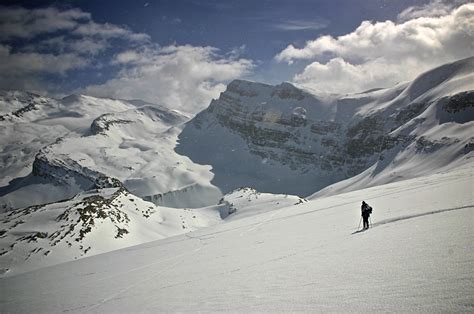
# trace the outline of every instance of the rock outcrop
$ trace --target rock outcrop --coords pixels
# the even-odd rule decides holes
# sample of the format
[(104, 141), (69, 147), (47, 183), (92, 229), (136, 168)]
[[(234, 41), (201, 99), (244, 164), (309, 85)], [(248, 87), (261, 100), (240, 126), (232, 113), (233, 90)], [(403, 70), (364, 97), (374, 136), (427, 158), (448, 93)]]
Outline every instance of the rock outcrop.
[[(288, 83), (275, 86), (239, 80), (233, 81), (217, 100), (213, 100), (208, 108), (189, 122), (180, 136), (180, 143), (176, 150), (181, 154), (189, 156), (194, 162), (211, 165), (215, 174), (213, 182), (226, 193), (240, 186), (251, 186), (262, 192), (299, 194), (303, 196), (333, 183), (359, 174), (378, 162), (389, 163), (397, 154), (412, 149), (415, 153), (432, 152), (448, 147), (453, 149), (453, 158), (460, 155), (458, 144), (462, 142), (467, 147), (469, 140), (465, 135), (438, 136), (436, 126), (449, 122), (461, 124), (474, 121), (472, 82), (465, 76), (466, 68), (473, 69), (474, 59), (470, 58), (432, 70), (436, 77), (434, 82), (429, 72), (423, 74), (411, 83), (400, 84), (390, 89), (381, 89), (343, 97), (335, 95), (323, 97), (314, 95)], [(460, 70), (463, 74), (459, 80), (455, 74)]]

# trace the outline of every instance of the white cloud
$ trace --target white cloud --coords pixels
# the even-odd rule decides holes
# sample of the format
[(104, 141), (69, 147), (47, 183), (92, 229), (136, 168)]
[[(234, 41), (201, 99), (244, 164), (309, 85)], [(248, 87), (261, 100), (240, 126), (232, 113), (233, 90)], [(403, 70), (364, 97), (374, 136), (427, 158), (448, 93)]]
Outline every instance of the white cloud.
[(84, 93), (101, 97), (109, 97), (129, 99), (140, 99), (161, 104), (190, 113), (195, 113), (205, 108), (213, 97), (217, 97), (225, 88), (224, 82), (244, 75), (252, 69), (253, 65), (252, 61), (245, 59), (239, 59), (234, 56), (227, 57), (218, 54), (217, 49), (210, 47), (197, 47), (188, 45), (182, 46), (173, 45), (161, 48), (148, 46), (146, 49), (125, 51), (117, 55), (111, 63), (115, 64), (126, 65), (116, 78), (110, 80), (103, 84), (90, 86), (80, 91)]
[(101, 24), (92, 21), (79, 25), (72, 33), (72, 34), (84, 36), (96, 37), (109, 39), (110, 38), (119, 38), (126, 39), (134, 41), (146, 41), (150, 39), (148, 35), (141, 33), (135, 33), (129, 30), (119, 26), (107, 23)]
[[(334, 92), (355, 92), (376, 87), (389, 86), (397, 82), (411, 79), (419, 73), (440, 64), (467, 57), (472, 56), (474, 49), (474, 4), (464, 4), (447, 11), (441, 11), (442, 3), (438, 1), (430, 7), (422, 7), (405, 10), (403, 14), (405, 18), (411, 16), (411, 19), (399, 22), (388, 21), (382, 22), (374, 22), (364, 21), (354, 32), (335, 38), (331, 36), (322, 36), (312, 41), (308, 41), (303, 48), (297, 48), (290, 44), (274, 58), (278, 61), (291, 63), (300, 60), (304, 60), (312, 62), (299, 74), (294, 77), (295, 82), (317, 89), (329, 89)], [(428, 17), (420, 16), (421, 12), (431, 11)], [(435, 14), (432, 10), (435, 6), (439, 9)]]
[(471, 2), (470, 0), (434, 0), (426, 4), (418, 6), (413, 6), (409, 7), (403, 11), (398, 15), (398, 21), (404, 21), (421, 17), (435, 17), (439, 16), (448, 15), (452, 9), (462, 4), (465, 4)]
[[(125, 27), (93, 21), (90, 14), (79, 9), (61, 10), (56, 8), (36, 9), (31, 10), (18, 7), (0, 7), (0, 88), (40, 90), (43, 88), (57, 92), (61, 88), (51, 84), (55, 80), (48, 81), (45, 77), (66, 78), (70, 71), (93, 66), (98, 66), (119, 72), (116, 76), (102, 84), (89, 86), (75, 91), (96, 96), (147, 100), (194, 114), (208, 105), (210, 100), (226, 88), (224, 83), (248, 73), (254, 66), (252, 61), (240, 57), (240, 53), (246, 48), (243, 46), (221, 55), (216, 48), (174, 45), (163, 47), (153, 44), (147, 34), (137, 33)], [(180, 18), (169, 19), (169, 23), (181, 23)], [(109, 58), (110, 51), (122, 51)], [(23, 44), (18, 44), (17, 39), (25, 40)]]
[[(330, 93), (349, 93), (365, 91), (373, 88), (382, 87), (389, 87), (397, 82), (394, 78), (399, 77), (400, 68), (398, 64), (392, 64), (388, 63), (382, 58), (365, 63), (356, 65), (350, 63), (341, 58), (337, 57), (324, 64), (316, 61), (307, 66), (302, 73), (295, 75), (294, 80), (296, 83), (313, 88), (313, 89)], [(404, 75), (415, 77), (418, 73), (417, 60), (407, 59), (405, 65), (412, 65), (406, 67)]]
[(318, 30), (327, 27), (328, 23), (328, 22), (324, 21), (320, 21), (298, 20), (287, 20), (285, 21), (274, 25), (274, 28), (281, 30), (291, 31), (308, 30)]

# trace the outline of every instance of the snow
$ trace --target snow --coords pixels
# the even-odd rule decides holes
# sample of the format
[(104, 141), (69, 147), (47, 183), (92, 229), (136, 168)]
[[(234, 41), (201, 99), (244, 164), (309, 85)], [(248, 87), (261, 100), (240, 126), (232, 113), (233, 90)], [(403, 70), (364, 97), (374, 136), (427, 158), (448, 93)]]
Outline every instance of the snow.
[[(314, 95), (285, 82), (276, 86), (239, 80), (231, 82), (225, 93), (191, 121), (180, 112), (138, 100), (103, 99), (82, 95), (53, 99), (19, 91), (0, 91), (0, 291), (1, 312), (178, 312), (182, 311), (281, 312), (305, 311), (318, 312), (472, 312), (474, 303), (474, 231), (474, 157), (473, 57), (448, 64), (424, 73), (413, 81), (354, 95)], [(362, 233), (357, 231), (362, 199), (373, 207), (372, 228)], [(350, 140), (370, 151), (370, 157), (348, 148)]]
[[(394, 87), (350, 95), (334, 95), (327, 97), (311, 94), (288, 83), (273, 86), (259, 83), (237, 80), (229, 84), (226, 91), (205, 110), (188, 122), (178, 137), (179, 142), (175, 149), (179, 154), (188, 156), (194, 163), (212, 166), (213, 177), (211, 183), (225, 194), (240, 186), (248, 186), (262, 192), (281, 194), (287, 193), (307, 197), (322, 189), (317, 195), (329, 195), (430, 174), (433, 169), (450, 169), (463, 165), (473, 155), (465, 152), (464, 147), (474, 141), (474, 107), (468, 104), (457, 112), (447, 112), (444, 105), (454, 98), (474, 90), (474, 56), (427, 71), (411, 82), (398, 84)], [(433, 149), (425, 153), (420, 147), (424, 145)]]
[(221, 211), (225, 210), (225, 205), (196, 209), (178, 209), (156, 206), (152, 203), (146, 202), (122, 189), (111, 188), (80, 193), (70, 200), (12, 211), (0, 215), (0, 220), (2, 231), (0, 238), (0, 276), (4, 275), (9, 276), (28, 271), (110, 251), (176, 235), (212, 225), (221, 222)]
[[(195, 164), (188, 158), (174, 152), (178, 134), (181, 132), (181, 124), (189, 118), (174, 110), (137, 100), (126, 101), (122, 100), (104, 99), (81, 95), (72, 95), (59, 100), (16, 92), (8, 92), (1, 98), (17, 105), (12, 110), (26, 104), (10, 98), (21, 99), (31, 97), (37, 108), (17, 117), (13, 115), (8, 116), (5, 124), (0, 125), (0, 143), (5, 144), (0, 152), (0, 166), (4, 169), (0, 181), (0, 208), (18, 208), (67, 199), (84, 190), (84, 184), (79, 183), (78, 175), (91, 171), (118, 179), (135, 195), (153, 200), (159, 205), (181, 207), (200, 207), (215, 204), (223, 194), (210, 183), (213, 177), (210, 166)], [(72, 173), (69, 186), (46, 180), (30, 175), (33, 162), (41, 148), (46, 160)], [(43, 193), (50, 188), (51, 193)], [(55, 175), (53, 170), (49, 175)]]
[[(474, 200), (472, 187), (474, 183), (474, 164), (470, 163), (458, 169), (314, 200), (232, 220), (183, 235), (127, 248), (6, 278), (0, 279), (0, 304), (4, 312), (178, 312), (182, 311), (285, 312), (299, 311), (326, 312), (467, 312), (473, 311), (474, 277), (472, 270), (474, 266)], [(363, 199), (374, 208), (371, 230), (355, 234), (360, 215), (360, 204)]]

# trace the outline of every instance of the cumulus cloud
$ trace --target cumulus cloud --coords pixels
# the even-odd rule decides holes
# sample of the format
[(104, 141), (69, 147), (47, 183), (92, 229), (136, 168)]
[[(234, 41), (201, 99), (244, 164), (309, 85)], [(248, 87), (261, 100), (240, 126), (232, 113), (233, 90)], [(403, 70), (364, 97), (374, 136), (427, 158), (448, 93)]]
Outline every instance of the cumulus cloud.
[(304, 47), (300, 48), (290, 45), (274, 57), (277, 61), (291, 63), (302, 60), (310, 63), (303, 71), (294, 77), (295, 82), (317, 89), (343, 93), (350, 92), (355, 92), (376, 87), (390, 86), (398, 82), (412, 79), (421, 72), (438, 65), (473, 55), (474, 47), (474, 3), (448, 6), (443, 2), (436, 1), (429, 6), (409, 8), (399, 15), (400, 21), (371, 22), (367, 21), (362, 22), (358, 28), (352, 32), (338, 37), (322, 36), (312, 41), (308, 41)]
[(234, 53), (229, 56), (221, 55), (217, 49), (212, 47), (197, 47), (189, 45), (172, 45), (164, 47), (153, 47), (149, 46), (140, 50), (129, 50), (118, 53), (112, 61), (112, 64), (124, 66), (117, 77), (103, 84), (90, 86), (82, 90), (83, 93), (101, 97), (110, 97), (128, 99), (142, 99), (154, 103), (162, 104), (169, 107), (193, 114), (207, 107), (211, 99), (218, 96), (225, 88), (224, 82), (244, 75), (252, 69), (253, 65), (252, 61), (237, 57)]
[[(212, 47), (197, 47), (189, 45), (173, 45), (162, 47), (152, 42), (150, 37), (146, 34), (135, 32), (125, 27), (112, 24), (95, 22), (90, 14), (79, 9), (61, 10), (57, 8), (29, 9), (18, 7), (0, 7), (0, 89), (26, 89), (41, 92), (41, 89), (56, 92), (61, 88), (54, 85), (54, 78), (58, 81), (64, 81), (73, 71), (82, 70), (92, 71), (95, 66), (108, 74), (117, 73), (114, 77), (103, 83), (79, 88), (73, 91), (97, 96), (146, 100), (190, 113), (195, 113), (208, 105), (210, 100), (224, 90), (226, 82), (246, 74), (253, 69), (253, 62), (239, 56), (246, 46), (236, 48), (224, 54)], [(170, 19), (170, 23), (179, 23), (180, 19)]]

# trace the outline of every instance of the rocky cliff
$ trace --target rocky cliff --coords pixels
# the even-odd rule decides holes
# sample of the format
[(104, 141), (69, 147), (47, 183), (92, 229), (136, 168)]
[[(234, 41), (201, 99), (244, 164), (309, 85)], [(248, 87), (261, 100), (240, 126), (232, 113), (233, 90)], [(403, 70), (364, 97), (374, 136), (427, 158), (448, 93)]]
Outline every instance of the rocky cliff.
[(401, 84), (389, 89), (384, 89), (353, 95), (320, 97), (286, 83), (275, 86), (238, 80), (232, 82), (217, 100), (213, 100), (208, 108), (189, 122), (181, 134), (177, 152), (189, 156), (194, 162), (211, 165), (215, 174), (213, 183), (226, 192), (240, 186), (251, 186), (260, 191), (276, 193), (291, 193), (304, 196), (331, 184), (357, 175), (377, 163), (386, 166), (399, 154), (412, 149), (418, 154), (437, 151), (450, 147), (453, 159), (444, 161), (446, 165), (454, 159), (463, 158), (460, 143), (469, 148), (473, 138), (462, 132), (451, 132), (442, 136), (439, 127), (451, 124), (451, 128), (472, 128), (473, 79), (474, 59), (470, 58), (438, 68), (423, 74), (413, 82)]

